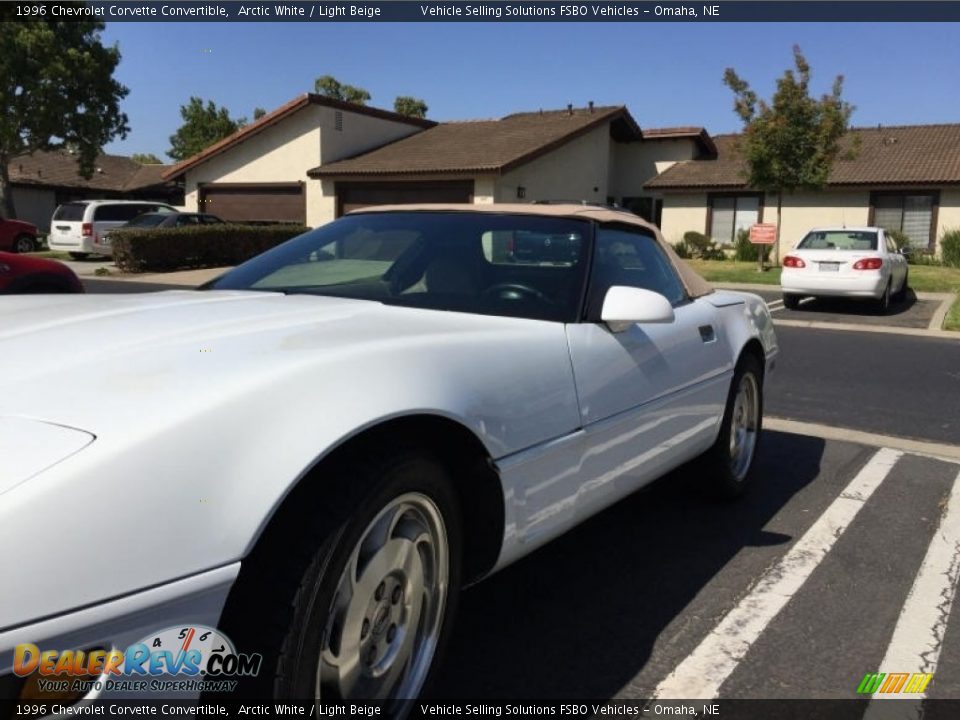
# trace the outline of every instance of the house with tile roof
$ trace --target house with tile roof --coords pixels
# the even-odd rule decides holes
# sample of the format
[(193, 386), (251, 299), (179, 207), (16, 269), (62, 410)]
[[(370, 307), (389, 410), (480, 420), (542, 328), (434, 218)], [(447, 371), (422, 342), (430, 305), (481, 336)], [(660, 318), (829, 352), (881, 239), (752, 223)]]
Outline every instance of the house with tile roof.
[(77, 158), (65, 149), (14, 157), (7, 165), (17, 218), (34, 223), (42, 232), (48, 232), (52, 215), (59, 204), (75, 200), (116, 198), (121, 199), (144, 199), (162, 201), (177, 205), (182, 204), (182, 190), (173, 182), (163, 179), (162, 175), (170, 166), (157, 164), (142, 165), (128, 157), (104, 154), (96, 158), (94, 174), (89, 178), (80, 176)]
[(184, 182), (186, 206), (233, 220), (290, 220), (318, 226), (356, 208), (376, 204), (451, 202), (485, 203), (567, 199), (622, 203), (653, 221), (660, 209), (643, 184), (674, 162), (711, 156), (716, 151), (708, 134), (700, 127), (641, 129), (624, 106), (593, 106), (517, 113), (498, 118), (436, 123), (307, 93), (165, 172), (165, 179)]
[[(947, 229), (960, 228), (960, 124), (942, 125), (884, 126), (853, 129), (844, 140), (844, 152), (855, 142), (860, 146), (851, 157), (837, 159), (822, 192), (799, 192), (784, 195), (781, 216), (781, 256), (803, 238), (809, 229), (820, 226), (880, 226), (906, 233), (915, 249), (936, 253), (939, 239)], [(757, 222), (776, 222), (776, 195), (763, 194), (746, 186), (744, 162), (738, 150), (738, 135), (718, 135), (713, 138), (717, 151), (714, 157), (679, 162), (664, 170), (646, 184), (646, 189), (664, 200), (661, 227), (668, 240), (676, 243), (687, 230), (703, 232), (722, 244), (732, 244), (738, 230)]]

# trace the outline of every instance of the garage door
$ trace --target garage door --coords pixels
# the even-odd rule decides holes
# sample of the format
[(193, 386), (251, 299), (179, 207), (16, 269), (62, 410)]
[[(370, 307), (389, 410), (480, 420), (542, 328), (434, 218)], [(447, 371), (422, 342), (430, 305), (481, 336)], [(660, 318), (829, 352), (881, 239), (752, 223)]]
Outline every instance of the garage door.
[(213, 184), (205, 185), (200, 188), (200, 211), (213, 214), (227, 221), (264, 221), (305, 223), (306, 219), (304, 185), (300, 183), (279, 183), (275, 184)]
[(473, 181), (447, 181), (443, 182), (396, 182), (392, 183), (336, 182), (336, 191), (338, 202), (338, 216), (369, 205), (432, 203), (471, 203), (473, 199)]

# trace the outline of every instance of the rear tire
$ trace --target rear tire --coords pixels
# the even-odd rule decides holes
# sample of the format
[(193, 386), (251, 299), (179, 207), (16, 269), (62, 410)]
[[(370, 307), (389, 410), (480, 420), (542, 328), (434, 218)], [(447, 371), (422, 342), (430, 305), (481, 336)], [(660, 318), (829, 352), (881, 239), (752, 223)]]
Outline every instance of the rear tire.
[(904, 302), (907, 298), (909, 287), (909, 270), (905, 275), (901, 286), (896, 295), (897, 302)]
[(783, 304), (786, 309), (794, 310), (799, 307), (800, 296), (792, 294), (783, 294)]
[(882, 296), (876, 301), (876, 308), (879, 314), (884, 315), (888, 312), (891, 302), (891, 281), (888, 281)]
[(84, 260), (91, 254), (84, 252), (69, 252), (70, 257), (75, 260)]
[(736, 368), (729, 392), (719, 434), (715, 443), (702, 457), (702, 466), (708, 490), (715, 496), (725, 499), (737, 499), (745, 493), (753, 479), (752, 470), (762, 431), (763, 403), (763, 375), (761, 363), (753, 354), (741, 356)]
[(19, 235), (14, 240), (12, 247), (12, 252), (19, 254), (33, 252), (36, 246), (34, 239), (27, 235)]

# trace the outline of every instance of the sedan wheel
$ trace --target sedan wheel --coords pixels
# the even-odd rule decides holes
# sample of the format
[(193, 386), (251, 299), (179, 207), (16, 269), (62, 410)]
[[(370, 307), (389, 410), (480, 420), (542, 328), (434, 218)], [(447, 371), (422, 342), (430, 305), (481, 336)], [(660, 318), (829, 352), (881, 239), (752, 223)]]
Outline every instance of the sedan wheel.
[(723, 498), (732, 499), (741, 496), (747, 489), (752, 479), (751, 472), (761, 436), (763, 407), (762, 384), (762, 365), (754, 355), (743, 355), (738, 363), (731, 385), (718, 437), (714, 445), (701, 459), (703, 478), (710, 492)]
[(891, 302), (891, 285), (889, 280), (883, 292), (883, 294), (877, 302), (877, 309), (880, 314), (884, 314), (889, 310)]
[(26, 235), (21, 235), (15, 238), (12, 248), (13, 253), (28, 253), (34, 251), (34, 242), (32, 238)]
[(340, 527), (329, 534), (300, 580), (300, 588), (293, 601), (293, 616), (279, 652), (275, 690), (277, 697), (300, 698), (311, 697), (321, 702), (387, 700), (387, 715), (403, 716), (428, 682), (452, 622), (460, 579), (460, 540), (457, 503), (444, 467), (426, 457), (404, 456), (372, 470), (356, 469), (351, 484), (375, 488), (347, 513)]

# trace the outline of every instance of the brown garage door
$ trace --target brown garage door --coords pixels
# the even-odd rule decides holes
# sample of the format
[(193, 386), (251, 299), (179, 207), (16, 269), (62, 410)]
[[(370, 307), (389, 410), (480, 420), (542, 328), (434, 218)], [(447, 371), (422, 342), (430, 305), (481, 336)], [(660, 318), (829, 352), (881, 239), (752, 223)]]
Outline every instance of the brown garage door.
[(257, 184), (213, 184), (205, 185), (200, 188), (200, 211), (213, 214), (227, 221), (262, 221), (293, 222), (304, 224), (306, 219), (304, 185), (299, 183)]
[(374, 182), (336, 182), (336, 192), (338, 203), (338, 216), (354, 210), (371, 205), (429, 203), (471, 203), (473, 198), (473, 181), (440, 181), (438, 182), (396, 182), (392, 183)]

